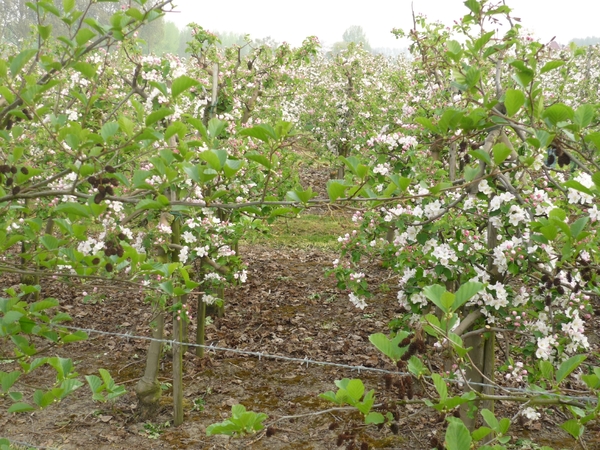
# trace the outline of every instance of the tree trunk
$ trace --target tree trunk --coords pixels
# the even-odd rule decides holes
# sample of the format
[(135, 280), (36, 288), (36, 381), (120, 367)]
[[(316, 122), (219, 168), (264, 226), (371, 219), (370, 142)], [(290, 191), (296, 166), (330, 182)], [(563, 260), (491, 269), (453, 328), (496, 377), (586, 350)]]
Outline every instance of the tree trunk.
[[(150, 343), (146, 359), (146, 365), (144, 375), (138, 382), (135, 389), (136, 395), (138, 399), (138, 409), (139, 415), (142, 420), (151, 420), (157, 415), (159, 407), (159, 403), (161, 395), (161, 388), (158, 379), (158, 372), (162, 349), (162, 342), (152, 340)], [(165, 318), (163, 310), (159, 310), (156, 317), (155, 326), (152, 335), (154, 339), (163, 340), (164, 320)]]

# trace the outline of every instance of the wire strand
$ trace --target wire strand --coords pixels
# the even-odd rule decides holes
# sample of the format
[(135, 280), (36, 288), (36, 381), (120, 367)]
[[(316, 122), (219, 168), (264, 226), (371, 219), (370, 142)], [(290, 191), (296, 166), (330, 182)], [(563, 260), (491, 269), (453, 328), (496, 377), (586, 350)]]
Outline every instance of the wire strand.
[[(396, 375), (397, 376), (414, 376), (411, 373), (363, 366), (350, 365), (336, 362), (314, 360), (307, 357), (301, 358), (282, 355), (277, 355), (261, 352), (218, 346), (212, 344), (206, 345), (182, 342), (176, 340), (162, 339), (158, 339), (147, 336), (141, 336), (124, 333), (111, 332), (79, 327), (60, 325), (61, 328), (103, 335), (129, 339), (159, 342), (174, 345), (179, 345), (196, 348), (203, 348), (208, 351), (232, 352), (233, 353), (255, 357), (262, 361), (262, 358), (292, 362), (295, 362), (308, 367), (310, 364), (315, 365), (335, 367), (360, 372), (369, 372)], [(570, 396), (552, 392), (503, 386), (485, 383), (472, 382), (467, 383), (472, 386), (487, 387), (518, 393), (526, 394), (532, 396), (542, 396), (557, 397), (566, 400), (582, 401), (586, 402), (597, 403), (599, 398), (587, 396)], [(455, 384), (466, 384), (467, 381), (448, 378), (443, 378), (444, 381)], [(422, 378), (433, 379), (430, 375)]]

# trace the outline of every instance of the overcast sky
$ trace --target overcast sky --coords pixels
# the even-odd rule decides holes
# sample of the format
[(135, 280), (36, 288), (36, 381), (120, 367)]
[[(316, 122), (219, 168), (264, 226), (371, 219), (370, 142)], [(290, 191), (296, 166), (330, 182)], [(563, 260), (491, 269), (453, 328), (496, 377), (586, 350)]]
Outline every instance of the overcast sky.
[[(295, 46), (300, 45), (304, 38), (315, 34), (325, 46), (341, 40), (344, 31), (353, 24), (362, 26), (372, 47), (405, 47), (405, 43), (398, 42), (390, 32), (392, 28), (410, 29), (412, 25), (411, 0), (301, 0), (296, 2), (281, 0), (226, 0), (218, 1), (188, 0), (174, 0), (178, 13), (168, 13), (165, 19), (176, 23), (180, 28), (193, 21), (211, 31), (249, 33), (253, 39), (270, 36), (279, 42), (285, 41)], [(521, 18), (523, 27), (533, 30), (544, 43), (556, 35), (558, 42), (565, 44), (571, 39), (600, 35), (598, 20), (600, 16), (600, 0), (507, 0), (507, 4), (513, 9), (513, 16)], [(468, 11), (461, 0), (412, 0), (415, 13), (423, 13), (430, 19), (450, 24)]]

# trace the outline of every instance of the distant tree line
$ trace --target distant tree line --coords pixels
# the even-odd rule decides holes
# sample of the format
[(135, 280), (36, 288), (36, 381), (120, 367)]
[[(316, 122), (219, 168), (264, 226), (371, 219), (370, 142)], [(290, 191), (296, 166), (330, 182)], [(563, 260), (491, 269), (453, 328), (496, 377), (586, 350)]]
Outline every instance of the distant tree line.
[(586, 46), (600, 44), (600, 37), (599, 37), (591, 36), (593, 37), (580, 38), (576, 38), (571, 41), (572, 42), (579, 46)]

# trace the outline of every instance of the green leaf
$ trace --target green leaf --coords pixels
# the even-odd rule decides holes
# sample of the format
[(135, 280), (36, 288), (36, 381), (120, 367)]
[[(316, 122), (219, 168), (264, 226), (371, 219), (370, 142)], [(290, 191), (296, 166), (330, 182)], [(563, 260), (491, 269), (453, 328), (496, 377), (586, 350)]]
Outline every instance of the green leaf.
[(435, 284), (437, 285), (428, 286), (423, 289), (423, 294), (429, 299), (445, 313), (449, 312), (448, 308), (444, 305), (442, 301), (442, 297), (446, 290), (443, 286)]
[(448, 394), (447, 386), (446, 383), (439, 374), (434, 373), (433, 375), (432, 373), (432, 378), (434, 382), (434, 385), (438, 393), (440, 398), (438, 402), (443, 403), (446, 401)]
[(478, 150), (473, 150), (468, 152), (470, 155), (488, 164), (489, 165), (491, 165), (491, 159), (489, 154), (482, 149), (476, 149)]
[(52, 25), (37, 25), (38, 33), (39, 33), (42, 40), (46, 40), (50, 37), (52, 29)]
[(376, 333), (369, 336), (369, 341), (380, 351), (395, 363), (400, 360), (400, 359), (406, 350), (399, 347), (399, 343), (410, 334), (406, 331), (399, 331), (394, 338), (390, 340), (387, 336), (382, 333)]
[(199, 158), (207, 162), (211, 168), (218, 171), (222, 169), (225, 164), (227, 160), (227, 150), (207, 150), (199, 154)]
[(21, 52), (16, 56), (12, 60), (10, 64), (10, 73), (14, 76), (20, 71), (37, 52), (37, 49), (26, 49)]
[(493, 146), (493, 153), (494, 161), (496, 165), (500, 165), (511, 155), (512, 151), (505, 143), (499, 143)]
[(145, 122), (146, 126), (149, 126), (160, 120), (161, 120), (173, 114), (174, 111), (169, 109), (163, 108), (160, 109), (156, 111), (155, 111), (147, 116)]
[(133, 134), (134, 126), (135, 126), (134, 122), (127, 117), (125, 116), (120, 116), (118, 120), (118, 122), (120, 129), (124, 131), (127, 135), (130, 138)]
[(12, 413), (27, 412), (35, 410), (36, 409), (27, 403), (19, 402), (10, 406), (8, 410), (8, 413)]
[(364, 394), (365, 389), (362, 380), (358, 379), (351, 379), (348, 383), (346, 387), (346, 391), (351, 398), (357, 401), (361, 399)]
[(187, 132), (187, 127), (183, 123), (179, 121), (175, 121), (169, 125), (165, 133), (164, 137), (165, 141), (169, 140), (173, 136), (176, 134), (178, 135), (180, 139), (183, 139)]
[(290, 200), (296, 202), (300, 202), (306, 204), (309, 200), (318, 195), (318, 194), (313, 192), (311, 186), (305, 190), (299, 189), (292, 191), (287, 191), (286, 197)]
[(86, 340), (88, 337), (87, 333), (86, 333), (82, 331), (76, 331), (74, 332), (66, 335), (61, 338), (61, 341), (64, 343), (76, 342)]
[(482, 409), (481, 414), (487, 424), (495, 431), (499, 431), (499, 423), (493, 412), (487, 409)]
[(75, 0), (63, 0), (63, 9), (65, 13), (69, 13), (75, 6)]
[(108, 122), (102, 126), (101, 131), (100, 133), (105, 142), (107, 142), (109, 138), (115, 135), (119, 129), (119, 124), (116, 122)]
[(591, 190), (579, 182), (574, 180), (569, 180), (564, 183), (565, 187), (574, 189), (578, 191), (582, 192), (588, 195), (593, 196), (594, 194)]
[(270, 140), (276, 140), (277, 136), (274, 129), (270, 125), (266, 124), (261, 124), (251, 128), (242, 129), (237, 135), (252, 137), (260, 140), (266, 143)]
[(553, 60), (555, 61), (550, 61), (545, 64), (540, 71), (540, 75), (550, 71), (560, 67), (566, 63), (563, 61)]
[(191, 87), (199, 85), (198, 81), (186, 75), (183, 75), (173, 80), (171, 89), (171, 93), (174, 99), (178, 96), (183, 92), (191, 88)]
[(96, 36), (96, 32), (95, 34), (91, 29), (87, 28), (81, 28), (77, 33), (75, 40), (77, 42), (78, 46), (81, 46), (88, 42), (88, 41)]
[(448, 426), (445, 437), (446, 450), (466, 450), (471, 448), (472, 439), (469, 431), (462, 421), (457, 418), (451, 417), (448, 419), (450, 423)]
[(525, 96), (521, 90), (508, 89), (505, 94), (505, 98), (504, 103), (507, 111), (507, 115), (511, 117), (522, 107), (525, 102)]
[(489, 435), (492, 431), (489, 427), (487, 427), (483, 426), (473, 431), (472, 435), (472, 439), (475, 441), (479, 441)]
[(98, 376), (94, 375), (86, 375), (85, 378), (88, 383), (93, 394), (96, 394), (102, 391), (102, 381)]
[(65, 202), (61, 203), (54, 208), (56, 212), (62, 212), (88, 218), (92, 216), (89, 206), (78, 203), (72, 202)]
[(208, 134), (211, 138), (216, 139), (225, 129), (228, 123), (217, 118), (213, 118), (209, 120), (208, 125)]
[(562, 122), (573, 119), (574, 113), (572, 108), (564, 104), (560, 103), (557, 103), (545, 109), (542, 115), (543, 117), (548, 119), (552, 125), (556, 125)]
[(475, 15), (479, 14), (481, 10), (481, 6), (479, 2), (476, 0), (465, 0), (464, 5), (472, 11)]
[(268, 169), (271, 169), (272, 167), (271, 163), (268, 158), (261, 154), (257, 152), (246, 152), (245, 157), (249, 160), (256, 162)]
[(52, 308), (53, 307), (59, 306), (59, 304), (58, 300), (52, 298), (48, 298), (31, 304), (29, 308), (30, 313), (31, 312), (37, 312)]
[(455, 311), (460, 308), (460, 307), (483, 289), (483, 284), (478, 282), (467, 282), (460, 286), (460, 287), (455, 294), (455, 298), (453, 306), (453, 310)]
[(540, 373), (542, 374), (543, 378), (549, 381), (553, 381), (554, 373), (554, 368), (552, 363), (548, 361), (542, 360), (540, 360), (539, 363)]
[(588, 134), (587, 134), (584, 139), (588, 144), (590, 142), (595, 146), (596, 150), (600, 150), (600, 132), (593, 132)]
[(595, 109), (592, 105), (588, 104), (583, 104), (576, 110), (573, 118), (573, 122), (579, 126), (579, 127), (584, 128), (591, 124), (592, 120), (594, 119), (595, 113)]
[(425, 366), (420, 359), (413, 355), (409, 360), (407, 365), (409, 372), (413, 374), (415, 377), (420, 378), (428, 373), (428, 369)]
[(86, 62), (80, 61), (79, 61), (74, 64), (73, 65), (73, 69), (74, 69), (82, 74), (85, 78), (89, 79), (93, 79), (97, 72), (97, 68), (96, 66)]
[(142, 199), (136, 206), (136, 210), (157, 209), (161, 209), (165, 206), (163, 204), (157, 201), (150, 199)]
[(570, 227), (572, 239), (576, 240), (585, 227), (588, 221), (589, 221), (589, 217), (585, 216), (578, 219), (574, 222), (572, 223)]
[(465, 176), (465, 181), (470, 182), (470, 181), (474, 180), (479, 173), (479, 168), (477, 167), (474, 168), (467, 165), (465, 167), (465, 173), (464, 178)]
[(235, 159), (227, 159), (226, 164), (223, 166), (223, 170), (225, 174), (228, 178), (232, 178), (244, 165), (244, 161)]
[(19, 371), (7, 372), (0, 371), (0, 385), (3, 393), (7, 393), (9, 389), (10, 389), (21, 374)]
[(385, 422), (385, 418), (382, 413), (376, 412), (370, 412), (365, 418), (365, 424), (381, 424)]
[(592, 179), (594, 183), (595, 184), (597, 189), (600, 190), (600, 172), (597, 172), (592, 175)]
[(55, 237), (51, 235), (45, 235), (40, 238), (40, 241), (42, 244), (46, 249), (51, 251), (57, 249), (60, 241)]
[(579, 439), (582, 435), (584, 431), (584, 426), (580, 424), (578, 420), (572, 419), (567, 421), (560, 425), (561, 428), (566, 431), (575, 439)]
[(561, 363), (561, 364), (556, 373), (556, 382), (560, 383), (587, 358), (585, 355), (576, 355)]
[(329, 180), (327, 183), (327, 190), (329, 197), (332, 202), (339, 198), (344, 196), (345, 192), (348, 187), (341, 182), (337, 180)]

